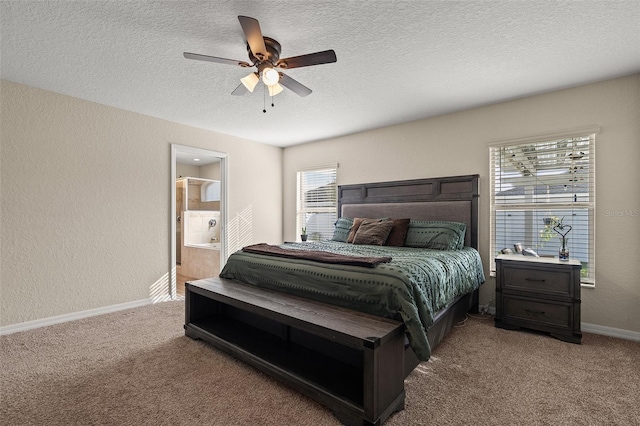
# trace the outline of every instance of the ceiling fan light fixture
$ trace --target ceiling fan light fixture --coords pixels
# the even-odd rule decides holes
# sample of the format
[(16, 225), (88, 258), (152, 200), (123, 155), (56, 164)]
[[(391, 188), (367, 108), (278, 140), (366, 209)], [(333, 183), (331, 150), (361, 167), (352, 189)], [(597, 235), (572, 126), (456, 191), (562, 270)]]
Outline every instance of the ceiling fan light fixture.
[(241, 79), (242, 84), (251, 92), (252, 92), (259, 81), (258, 73), (254, 72), (242, 78)]
[(271, 96), (275, 96), (281, 92), (283, 91), (283, 87), (279, 84), (277, 83), (271, 86), (267, 86), (269, 91), (269, 95)]
[(262, 79), (264, 84), (271, 87), (271, 86), (277, 85), (280, 77), (279, 73), (273, 68), (267, 67), (262, 70)]
[(277, 95), (285, 88), (302, 97), (308, 96), (313, 91), (294, 79), (276, 70), (276, 68), (288, 69), (306, 67), (337, 62), (337, 58), (333, 49), (280, 59), (281, 46), (278, 41), (269, 37), (265, 37), (262, 33), (258, 20), (247, 16), (238, 16), (246, 42), (246, 48), (250, 62), (193, 53), (183, 52), (184, 58), (194, 60), (211, 62), (243, 67), (243, 68), (256, 67), (257, 71), (241, 79), (241, 83), (230, 94), (234, 96), (244, 96), (249, 90), (252, 94), (261, 78), (264, 85), (268, 87), (271, 96)]

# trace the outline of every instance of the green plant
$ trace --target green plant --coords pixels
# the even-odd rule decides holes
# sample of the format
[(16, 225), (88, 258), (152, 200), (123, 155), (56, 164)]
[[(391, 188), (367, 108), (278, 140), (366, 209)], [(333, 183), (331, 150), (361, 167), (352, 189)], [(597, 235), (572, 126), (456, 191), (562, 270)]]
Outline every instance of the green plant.
[(542, 248), (551, 239), (557, 235), (553, 228), (562, 221), (555, 216), (550, 217), (544, 217), (544, 227), (540, 231), (540, 235), (538, 248)]
[(307, 234), (306, 229), (306, 227), (302, 227), (301, 232), (302, 230), (301, 235), (305, 235)]
[[(565, 225), (563, 222), (565, 217), (564, 216), (560, 219), (556, 216), (552, 216), (550, 217), (546, 217), (543, 219), (544, 223), (544, 227), (540, 231), (540, 235), (538, 248), (542, 248), (546, 243), (554, 237), (558, 236), (561, 240), (567, 236), (568, 232), (573, 228), (569, 225)], [(565, 230), (567, 228), (566, 232), (560, 232)]]

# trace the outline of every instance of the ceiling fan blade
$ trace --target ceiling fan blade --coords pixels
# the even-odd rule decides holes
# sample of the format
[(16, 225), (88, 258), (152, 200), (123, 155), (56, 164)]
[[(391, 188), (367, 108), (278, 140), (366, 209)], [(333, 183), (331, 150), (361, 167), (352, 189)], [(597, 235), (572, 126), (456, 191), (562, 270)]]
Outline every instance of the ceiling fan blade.
[(235, 96), (241, 96), (245, 95), (248, 91), (248, 89), (243, 85), (245, 84), (240, 83), (239, 85), (231, 94)]
[(241, 25), (245, 35), (248, 44), (254, 56), (261, 61), (267, 57), (267, 51), (259, 23), (256, 19), (245, 16), (238, 16)]
[(288, 69), (309, 66), (336, 62), (337, 58), (334, 50), (328, 50), (299, 56), (280, 59), (276, 64), (277, 67)]
[(235, 60), (204, 55), (187, 52), (182, 53), (186, 59), (192, 59), (196, 60), (213, 62), (244, 67), (251, 67), (252, 65), (244, 61)]
[(279, 83), (283, 86), (287, 88), (302, 97), (307, 96), (312, 93), (312, 90), (303, 85), (294, 79), (280, 72), (280, 78)]

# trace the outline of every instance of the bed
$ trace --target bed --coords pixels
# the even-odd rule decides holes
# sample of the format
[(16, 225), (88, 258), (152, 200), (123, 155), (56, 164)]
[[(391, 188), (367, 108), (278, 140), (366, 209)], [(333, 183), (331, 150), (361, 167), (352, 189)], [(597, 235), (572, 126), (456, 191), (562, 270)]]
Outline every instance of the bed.
[[(373, 314), (403, 320), (407, 328), (407, 350), (405, 358), (405, 374), (409, 373), (420, 362), (428, 359), (431, 351), (443, 338), (454, 323), (470, 310), (477, 309), (479, 286), (485, 281), (478, 251), (478, 175), (461, 176), (338, 186), (338, 206), (340, 215), (333, 241), (284, 244), (283, 248), (293, 251), (326, 251), (347, 256), (392, 257), (391, 263), (382, 263), (372, 268), (340, 264), (329, 264), (307, 260), (268, 256), (243, 250), (231, 255), (220, 276), (290, 294)], [(439, 221), (463, 224), (462, 235), (464, 239), (452, 250), (422, 248), (408, 247), (362, 245), (344, 242), (338, 236), (341, 223), (345, 230), (345, 241), (353, 218), (409, 218), (412, 224)], [(432, 280), (441, 275), (440, 292), (424, 291), (422, 280)], [(446, 286), (459, 286), (448, 292)]]
[[(231, 255), (219, 277), (186, 284), (186, 334), (193, 338), (201, 338), (255, 366), (329, 407), (346, 424), (382, 424), (393, 412), (404, 408), (404, 378), (421, 362), (427, 359), (452, 326), (478, 305), (478, 288), (485, 281), (478, 249), (478, 175), (447, 177), (338, 186), (339, 218), (331, 241), (248, 246)], [(396, 246), (376, 245), (380, 227), (389, 228), (384, 236), (385, 244), (395, 238)], [(376, 337), (368, 331), (350, 332), (361, 327), (368, 330), (384, 330)], [(423, 287), (422, 279), (438, 283), (431, 289)], [(397, 225), (406, 232), (398, 245)], [(439, 231), (433, 234), (434, 223)]]

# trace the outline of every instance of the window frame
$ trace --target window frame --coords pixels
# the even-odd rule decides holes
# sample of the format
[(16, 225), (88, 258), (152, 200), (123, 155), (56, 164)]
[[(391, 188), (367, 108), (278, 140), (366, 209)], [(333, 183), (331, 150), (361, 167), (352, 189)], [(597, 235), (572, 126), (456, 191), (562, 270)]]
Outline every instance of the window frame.
[[(495, 277), (495, 258), (503, 247), (497, 247), (498, 243), (496, 235), (498, 224), (498, 212), (529, 212), (534, 215), (543, 211), (556, 210), (569, 210), (581, 213), (587, 220), (580, 223), (582, 227), (587, 227), (583, 234), (588, 243), (586, 250), (588, 268), (583, 268), (583, 274), (581, 278), (581, 285), (589, 287), (595, 287), (596, 265), (595, 241), (596, 187), (596, 136), (599, 132), (599, 128), (594, 127), (569, 130), (565, 132), (499, 141), (489, 144), (490, 210), (490, 275)], [(574, 138), (588, 138), (588, 176), (587, 187), (588, 195), (584, 201), (574, 196), (573, 201), (547, 202), (542, 202), (534, 197), (532, 201), (513, 201), (498, 203), (496, 198), (503, 189), (498, 181), (506, 178), (507, 172), (502, 174), (500, 166), (505, 160), (499, 157), (499, 151), (509, 147), (515, 149), (524, 145), (536, 145), (540, 146)], [(527, 179), (524, 174), (520, 178), (528, 182), (523, 186), (534, 186), (539, 178), (536, 173)], [(544, 156), (537, 157), (538, 153), (536, 149), (536, 162)], [(570, 253), (571, 260), (575, 258)], [(570, 233), (567, 238), (572, 238)]]
[[(318, 229), (306, 229), (310, 241), (317, 240), (331, 239), (333, 232), (335, 223), (338, 218), (337, 179), (337, 174), (338, 164), (319, 166), (296, 171), (296, 229), (297, 235), (300, 235), (302, 227), (309, 228), (309, 215), (323, 214), (323, 217), (319, 220)], [(305, 206), (305, 194), (327, 185), (331, 185), (320, 192), (321, 197), (315, 201), (319, 204), (327, 204), (314, 206), (307, 203)], [(305, 183), (305, 176), (313, 181)], [(329, 183), (322, 185), (321, 182), (330, 179)], [(329, 191), (328, 197), (322, 192)]]

